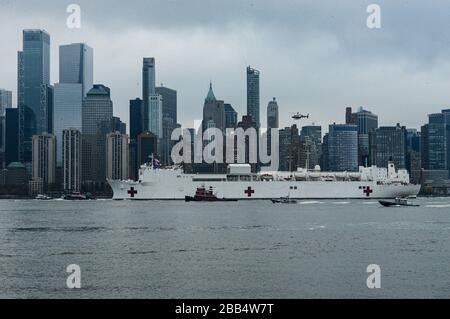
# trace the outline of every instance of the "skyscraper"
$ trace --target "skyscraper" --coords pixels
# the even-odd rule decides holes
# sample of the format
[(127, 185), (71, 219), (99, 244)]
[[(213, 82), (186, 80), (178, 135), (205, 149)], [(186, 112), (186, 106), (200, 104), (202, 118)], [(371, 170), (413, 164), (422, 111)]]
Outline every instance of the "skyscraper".
[(5, 166), (5, 134), (6, 118), (4, 115), (0, 115), (0, 170), (4, 168)]
[(48, 95), (51, 94), (50, 79), (50, 37), (48, 33), (42, 30), (23, 30), (23, 51), (18, 53), (18, 97), (19, 119), (19, 159), (25, 163), (31, 163), (32, 159), (32, 136), (38, 134), (51, 132), (51, 120), (51, 104), (54, 100)]
[(75, 43), (73, 44), (63, 45), (59, 47), (59, 82), (61, 83), (82, 84), (82, 96), (85, 97), (87, 93), (93, 86), (93, 49), (86, 44), (82, 43)]
[(422, 155), (423, 167), (428, 170), (449, 170), (450, 168), (450, 110), (443, 110), (441, 113), (429, 114), (429, 119), (428, 123), (422, 127)]
[(172, 117), (164, 116), (163, 121), (163, 138), (164, 139), (160, 140), (161, 150), (159, 151), (160, 155), (160, 160), (164, 166), (172, 165), (171, 153), (172, 149), (176, 142), (171, 140), (172, 133), (178, 126), (175, 122), (174, 124)]
[(369, 111), (365, 110), (361, 107), (356, 114), (358, 129), (358, 164), (361, 166), (368, 166), (372, 164), (369, 157), (369, 133), (374, 130), (378, 128), (378, 116)]
[(138, 135), (137, 144), (137, 151), (138, 167), (144, 164), (151, 162), (150, 157), (155, 156), (158, 152), (158, 137), (153, 133), (149, 131), (146, 131)]
[(143, 130), (150, 130), (150, 96), (156, 94), (155, 82), (156, 84), (155, 60), (154, 58), (143, 58), (143, 70), (142, 74), (143, 78), (142, 85), (143, 92), (142, 93), (142, 98), (144, 102), (142, 118), (143, 122)]
[(5, 152), (6, 136), (6, 110), (12, 107), (12, 92), (0, 88), (0, 169), (3, 169), (5, 166), (5, 160), (6, 156)]
[(81, 152), (81, 131), (76, 129), (64, 129), (62, 135), (62, 146), (63, 180), (64, 190), (68, 192), (79, 192), (81, 189), (81, 167), (82, 169), (81, 160), (82, 159)]
[(113, 104), (110, 97), (110, 89), (103, 85), (96, 84), (88, 93), (83, 102), (82, 117), (82, 181), (89, 183), (105, 183), (106, 179), (106, 170), (105, 166), (106, 160), (106, 135), (112, 132)]
[(268, 103), (267, 112), (267, 127), (268, 129), (273, 128), (278, 128), (279, 126), (279, 110), (277, 102), (275, 97), (274, 96), (273, 100)]
[(226, 126), (225, 111), (224, 102), (217, 100), (214, 94), (212, 87), (212, 83), (210, 83), (210, 87), (206, 98), (205, 99), (203, 110), (203, 132), (207, 129), (208, 122), (214, 122), (214, 127), (219, 129), (223, 132)]
[(63, 157), (62, 159), (63, 149), (62, 144), (63, 138), (62, 134), (65, 129), (76, 129), (80, 131), (82, 130), (82, 120), (83, 86), (82, 84), (67, 83), (55, 84), (54, 93), (54, 113), (53, 117), (54, 123), (54, 133), (56, 137), (57, 149), (56, 147), (57, 157), (57, 166), (61, 167), (63, 163)]
[(118, 117), (113, 117), (112, 122), (112, 128), (113, 132), (119, 132), (122, 134), (126, 134), (126, 123), (122, 122), (122, 120)]
[(254, 69), (249, 66), (247, 69), (247, 115), (251, 116), (253, 121), (254, 121), (259, 129), (260, 125), (260, 73), (258, 70)]
[(138, 175), (137, 147), (137, 141), (138, 135), (142, 133), (143, 129), (142, 128), (143, 123), (142, 119), (143, 105), (143, 100), (138, 98), (130, 101), (129, 112), (130, 120), (129, 118), (130, 132), (130, 178), (137, 181)]
[(56, 180), (56, 175), (55, 171), (56, 167), (55, 158), (56, 160), (55, 147), (55, 139), (54, 135), (50, 134), (41, 134), (39, 135), (34, 135), (32, 139), (32, 176), (33, 180), (37, 182), (41, 181), (45, 185), (53, 184)]
[(327, 139), (327, 148), (328, 166), (331, 171), (358, 171), (358, 129), (357, 125), (347, 124), (333, 124), (329, 126), (329, 131)]
[(150, 119), (149, 130), (158, 136), (159, 140), (163, 138), (163, 118), (162, 103), (162, 99), (161, 95), (157, 94), (153, 94), (151, 95), (150, 96), (149, 112), (150, 110), (149, 119)]
[(397, 169), (406, 169), (406, 128), (398, 125), (391, 127), (381, 127), (370, 132), (370, 151), (371, 163), (379, 167), (388, 167), (388, 162), (393, 162)]
[(12, 108), (12, 93), (13, 92), (2, 89), (0, 89), (0, 116), (4, 116), (7, 108)]
[(5, 127), (5, 167), (7, 167), (10, 163), (14, 162), (18, 162), (19, 154), (19, 129), (18, 125), (19, 119), (19, 110), (16, 108), (6, 108)]
[(297, 127), (296, 123), (290, 127), (288, 127), (279, 130), (279, 171), (296, 171), (299, 163), (299, 155), (300, 139), (298, 127)]
[[(313, 169), (316, 165), (320, 165), (320, 159), (322, 155), (322, 126), (311, 125), (309, 126), (303, 126), (300, 134), (301, 148), (300, 152), (301, 152), (300, 166), (306, 167), (306, 161), (309, 163), (308, 168)], [(306, 154), (302, 153), (306, 152)]]
[(161, 95), (162, 99), (162, 108), (163, 118), (168, 117), (172, 119), (175, 124), (177, 123), (177, 91), (163, 86), (159, 86), (161, 87), (156, 87), (155, 91), (157, 95), (158, 94)]
[(238, 123), (237, 118), (238, 118), (238, 114), (235, 110), (231, 104), (226, 103), (224, 104), (225, 116), (225, 127), (228, 128), (234, 128), (236, 127)]
[(127, 135), (119, 132), (115, 132), (107, 135), (106, 150), (107, 154), (106, 169), (106, 175), (108, 179), (115, 180), (128, 180), (129, 176), (129, 139)]
[(133, 140), (137, 140), (137, 136), (143, 131), (142, 124), (142, 118), (143, 100), (137, 98), (133, 100), (130, 100), (129, 107), (129, 113), (130, 139)]

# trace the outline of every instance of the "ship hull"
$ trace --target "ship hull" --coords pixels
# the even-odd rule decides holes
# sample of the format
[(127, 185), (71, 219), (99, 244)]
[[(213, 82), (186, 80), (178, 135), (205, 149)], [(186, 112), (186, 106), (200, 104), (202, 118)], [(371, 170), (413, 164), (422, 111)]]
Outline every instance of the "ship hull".
[(178, 177), (175, 181), (170, 178), (149, 182), (109, 181), (114, 193), (113, 199), (118, 200), (185, 200), (186, 196), (194, 196), (198, 187), (213, 188), (218, 198), (224, 198), (236, 200), (260, 200), (287, 197), (294, 199), (391, 199), (398, 197), (416, 196), (420, 190), (420, 185), (404, 184), (379, 184), (372, 182), (332, 181), (334, 182), (320, 181), (247, 181), (227, 182), (223, 181), (211, 182), (196, 182), (189, 178)]

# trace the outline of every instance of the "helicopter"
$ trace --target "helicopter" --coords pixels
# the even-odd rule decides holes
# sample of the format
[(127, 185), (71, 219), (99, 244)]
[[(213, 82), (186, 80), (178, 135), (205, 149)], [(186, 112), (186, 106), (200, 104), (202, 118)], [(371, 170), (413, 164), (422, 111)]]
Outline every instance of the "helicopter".
[(294, 120), (309, 119), (309, 115), (310, 114), (304, 115), (299, 112), (295, 113), (294, 112), (292, 117)]

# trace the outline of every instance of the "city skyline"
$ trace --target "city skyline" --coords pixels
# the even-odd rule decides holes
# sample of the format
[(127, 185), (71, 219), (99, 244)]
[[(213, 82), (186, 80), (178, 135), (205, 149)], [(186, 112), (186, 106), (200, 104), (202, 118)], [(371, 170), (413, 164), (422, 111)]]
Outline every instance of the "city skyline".
[[(45, 23), (39, 18), (23, 21), (20, 14), (4, 29), (10, 45), (1, 49), (3, 60), (0, 87), (13, 91), (13, 105), (16, 105), (16, 61), (15, 51), (20, 50), (20, 34), (24, 28), (44, 28), (52, 35), (51, 54), (51, 84), (58, 83), (58, 45), (80, 42), (88, 43), (95, 50), (95, 83), (102, 83), (111, 88), (112, 99), (116, 105), (115, 115), (127, 120), (128, 101), (142, 95), (141, 71), (142, 57), (153, 56), (158, 60), (158, 82), (179, 92), (179, 122), (190, 128), (194, 119), (200, 119), (204, 93), (210, 80), (214, 83), (216, 97), (230, 103), (240, 115), (246, 113), (245, 67), (249, 65), (261, 71), (261, 123), (266, 123), (265, 105), (276, 96), (280, 107), (280, 128), (291, 124), (289, 113), (296, 111), (309, 112), (312, 116), (304, 125), (320, 124), (326, 132), (329, 122), (345, 123), (340, 111), (347, 106), (357, 107), (362, 106), (380, 115), (380, 125), (394, 125), (398, 122), (409, 127), (419, 128), (426, 120), (426, 114), (447, 108), (450, 99), (445, 88), (449, 86), (448, 65), (444, 57), (448, 47), (442, 42), (428, 44), (425, 34), (441, 23), (446, 23), (440, 15), (434, 16), (429, 29), (423, 30), (416, 43), (400, 38), (406, 27), (412, 32), (419, 29), (412, 17), (399, 6), (380, 1), (385, 22), (380, 30), (370, 30), (365, 25), (366, 5), (332, 4), (328, 7), (316, 7), (306, 0), (292, 9), (304, 18), (301, 23), (296, 22), (283, 10), (272, 15), (268, 22), (271, 27), (282, 27), (281, 17), (286, 14), (289, 32), (301, 31), (296, 41), (288, 42), (282, 36), (278, 39), (264, 27), (259, 36), (253, 32), (260, 27), (261, 15), (256, 14), (256, 9), (266, 12), (273, 7), (265, 2), (252, 5), (246, 2), (241, 5), (246, 13), (237, 17), (230, 16), (229, 10), (237, 5), (216, 4), (225, 10), (221, 19), (227, 23), (222, 37), (214, 22), (207, 20), (204, 26), (194, 24), (191, 16), (180, 22), (189, 27), (185, 32), (176, 27), (164, 31), (164, 21), (144, 22), (140, 25), (129, 23), (127, 9), (119, 16), (116, 2), (110, 2), (111, 14), (118, 26), (127, 26), (122, 30), (92, 18), (97, 5), (80, 1), (84, 21), (80, 30), (70, 30), (65, 25), (64, 5), (49, 9), (45, 1), (40, 9), (29, 3), (25, 11), (36, 9)], [(176, 15), (184, 4), (166, 4), (158, 2), (156, 9), (165, 12), (176, 6)], [(417, 4), (410, 4), (408, 12), (421, 9), (424, 19), (435, 13)], [(8, 4), (1, 15), (21, 10), (24, 5), (20, 2)], [(187, 38), (194, 37), (189, 49), (183, 50), (187, 44), (179, 38), (189, 30), (198, 30)], [(305, 11), (321, 17), (322, 25), (305, 18)], [(213, 50), (207, 44), (210, 39), (219, 37), (223, 42)], [(235, 21), (246, 21), (254, 26), (242, 25), (242, 31), (235, 33)], [(357, 35), (354, 43), (350, 43), (342, 31)], [(261, 47), (268, 39), (274, 40), (267, 51)], [(388, 19), (394, 12), (403, 25)], [(403, 41), (409, 52), (392, 40)], [(52, 20), (45, 17), (58, 14), (59, 9), (61, 17)], [(249, 44), (242, 46), (250, 33), (253, 37)], [(381, 49), (392, 59), (386, 62)], [(312, 74), (306, 63), (317, 69)], [(319, 30), (315, 37), (311, 36), (315, 27)], [(349, 19), (345, 10), (356, 15)], [(106, 43), (107, 35), (115, 41)], [(135, 50), (124, 50), (130, 44)], [(213, 24), (211, 30), (204, 27)], [(354, 51), (356, 44), (362, 47)], [(334, 61), (330, 69), (330, 59)], [(228, 55), (230, 49), (235, 53)], [(189, 63), (184, 63), (187, 56)]]

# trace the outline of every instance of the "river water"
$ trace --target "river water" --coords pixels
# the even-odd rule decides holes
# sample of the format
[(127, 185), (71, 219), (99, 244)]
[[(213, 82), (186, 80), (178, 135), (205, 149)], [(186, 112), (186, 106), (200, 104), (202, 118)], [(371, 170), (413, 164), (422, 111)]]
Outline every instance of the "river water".
[[(225, 203), (139, 202), (101, 200), (80, 202), (54, 201), (25, 201), (0, 200), (0, 298), (418, 298), (450, 298), (450, 198), (429, 198), (416, 200), (422, 207), (383, 208), (374, 200), (341, 200), (305, 201), (292, 205), (275, 205), (267, 201), (231, 202)], [(68, 289), (66, 267), (72, 264), (80, 265), (82, 289)], [(369, 289), (365, 283), (369, 275), (366, 271), (369, 264), (378, 264), (381, 269), (381, 289)]]

